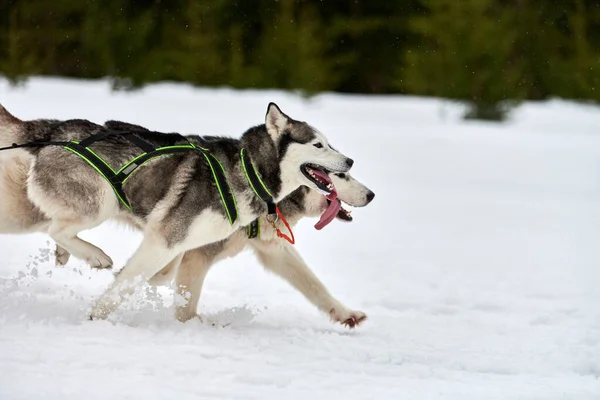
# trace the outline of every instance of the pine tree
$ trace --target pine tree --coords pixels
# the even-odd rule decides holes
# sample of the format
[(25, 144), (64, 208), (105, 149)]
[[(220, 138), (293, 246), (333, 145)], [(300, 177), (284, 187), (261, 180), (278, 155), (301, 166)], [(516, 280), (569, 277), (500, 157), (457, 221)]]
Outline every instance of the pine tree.
[(264, 13), (263, 24), (264, 28), (259, 45), (253, 57), (254, 63), (251, 73), (258, 86), (289, 89), (302, 89), (309, 93), (327, 89), (335, 82), (329, 61), (325, 56), (325, 49), (320, 20), (316, 11), (307, 6), (298, 10), (295, 3), (291, 0), (282, 0), (272, 13)]
[(465, 117), (494, 120), (502, 120), (508, 110), (506, 101), (522, 98), (523, 92), (518, 85), (522, 70), (514, 57), (515, 44), (517, 33), (515, 25), (510, 12), (497, 6), (493, 0), (426, 0), (427, 14), (413, 19), (410, 24), (414, 32), (421, 36), (421, 43), (408, 49), (406, 55), (406, 66), (401, 72), (401, 78), (406, 86), (412, 93), (424, 95), (441, 96), (446, 98), (467, 101), (471, 106)]

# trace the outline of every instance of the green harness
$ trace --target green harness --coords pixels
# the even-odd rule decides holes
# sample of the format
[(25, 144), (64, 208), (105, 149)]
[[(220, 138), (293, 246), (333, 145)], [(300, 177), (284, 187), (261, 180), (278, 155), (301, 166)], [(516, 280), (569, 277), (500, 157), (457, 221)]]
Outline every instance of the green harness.
[(231, 225), (235, 222), (238, 216), (238, 212), (235, 197), (227, 181), (224, 168), (220, 162), (208, 149), (192, 143), (160, 147), (156, 148), (149, 142), (134, 134), (118, 134), (126, 138), (139, 147), (143, 152), (124, 165), (120, 169), (115, 171), (110, 165), (89, 147), (93, 143), (107, 136), (100, 134), (91, 136), (79, 142), (73, 140), (63, 147), (79, 156), (91, 166), (109, 182), (119, 200), (129, 210), (133, 209), (123, 189), (125, 183), (139, 167), (150, 160), (168, 155), (192, 151), (199, 151), (204, 157), (210, 167), (213, 177)]
[[(80, 142), (76, 141), (64, 142), (41, 141), (22, 144), (14, 143), (10, 146), (0, 148), (0, 151), (18, 148), (29, 147), (61, 146), (79, 156), (99, 173), (110, 184), (119, 200), (128, 209), (132, 211), (132, 207), (122, 187), (137, 168), (150, 160), (168, 155), (192, 151), (199, 151), (204, 157), (210, 167), (213, 177), (231, 225), (237, 220), (238, 212), (235, 197), (226, 177), (224, 168), (220, 161), (206, 148), (189, 142), (185, 144), (158, 147), (138, 136), (137, 132), (108, 130), (90, 136)], [(141, 149), (143, 152), (115, 171), (107, 162), (90, 148), (92, 144), (109, 136), (123, 137)], [(267, 220), (273, 224), (278, 219), (277, 208), (272, 196), (253, 165), (247, 153), (243, 147), (240, 152), (241, 164), (248, 182), (255, 194), (267, 204)], [(260, 234), (259, 218), (256, 218), (247, 228), (247, 234), (249, 238), (257, 238)], [(181, 136), (186, 141), (185, 137)]]

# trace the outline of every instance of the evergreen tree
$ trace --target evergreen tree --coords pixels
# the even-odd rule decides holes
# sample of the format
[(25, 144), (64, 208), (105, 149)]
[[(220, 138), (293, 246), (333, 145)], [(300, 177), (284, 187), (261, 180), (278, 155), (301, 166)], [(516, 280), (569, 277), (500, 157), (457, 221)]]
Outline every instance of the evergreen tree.
[(422, 42), (408, 50), (406, 58), (406, 67), (402, 72), (404, 83), (411, 92), (424, 95), (436, 95), (451, 99), (464, 100), (470, 102), (471, 107), (465, 117), (498, 120), (503, 119), (506, 111), (506, 101), (522, 98), (523, 94), (519, 87), (520, 67), (514, 58), (515, 42), (517, 34), (511, 14), (502, 8), (496, 7), (493, 0), (428, 0), (424, 2), (428, 9), (428, 14), (413, 18), (411, 25), (414, 31), (422, 36)]
[[(265, 12), (263, 22), (263, 39), (259, 44), (255, 54), (251, 75), (255, 80), (257, 86), (274, 88), (295, 89), (302, 89), (310, 93), (329, 88), (334, 82), (329, 62), (325, 57), (325, 49), (323, 45), (320, 20), (314, 9), (307, 7), (299, 10), (294, 2), (290, 0), (281, 0), (271, 13)], [(271, 7), (268, 2), (262, 7)]]
[(408, 0), (401, 1), (377, 0), (202, 0), (102, 0), (75, 2), (71, 0), (0, 0), (0, 73), (16, 83), (33, 74), (89, 78), (110, 77), (118, 88), (135, 88), (149, 82), (171, 80), (209, 86), (260, 87), (298, 89), (311, 93), (324, 90), (367, 93), (405, 93), (445, 97), (469, 102), (472, 106), (468, 117), (500, 119), (506, 102), (524, 98), (543, 99), (553, 96), (600, 101), (600, 3), (596, 0)]

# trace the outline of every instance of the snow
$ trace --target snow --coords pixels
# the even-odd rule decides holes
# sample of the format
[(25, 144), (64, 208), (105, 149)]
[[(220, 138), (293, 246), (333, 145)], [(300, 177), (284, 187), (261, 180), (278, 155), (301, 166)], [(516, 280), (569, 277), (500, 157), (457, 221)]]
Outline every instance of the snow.
[[(206, 320), (181, 324), (174, 319), (171, 292), (145, 287), (107, 321), (87, 321), (90, 305), (112, 280), (111, 271), (96, 271), (74, 258), (63, 268), (56, 268), (48, 255), (54, 244), (44, 235), (0, 235), (0, 399), (212, 398), (359, 399), (600, 399), (600, 391), (600, 183), (600, 108), (557, 100), (522, 105), (505, 124), (461, 121), (461, 107), (435, 99), (394, 96), (346, 96), (326, 93), (310, 99), (278, 91), (207, 89), (164, 83), (136, 92), (111, 92), (107, 82), (33, 78), (25, 88), (13, 89), (0, 79), (0, 102), (20, 118), (85, 118), (98, 122), (117, 118), (163, 131), (238, 136), (248, 127), (262, 122), (268, 101), (276, 101), (286, 113), (320, 128), (337, 148), (356, 160), (352, 173), (377, 193), (372, 205), (354, 211), (354, 223), (335, 222), (317, 233), (312, 226), (316, 220), (303, 220), (296, 229), (297, 247), (313, 270), (344, 305), (367, 312), (367, 322), (353, 331), (331, 323), (286, 283), (264, 272), (250, 252), (216, 266), (207, 277), (199, 310)], [(139, 234), (109, 223), (81, 235), (104, 249), (120, 268), (139, 243)]]

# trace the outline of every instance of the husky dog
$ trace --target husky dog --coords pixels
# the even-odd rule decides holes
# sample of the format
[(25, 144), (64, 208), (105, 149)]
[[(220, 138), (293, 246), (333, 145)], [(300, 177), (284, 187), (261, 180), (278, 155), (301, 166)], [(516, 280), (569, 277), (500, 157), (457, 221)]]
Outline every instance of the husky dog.
[[(170, 281), (175, 274), (175, 289), (186, 301), (176, 307), (176, 315), (179, 320), (184, 322), (196, 316), (196, 312), (205, 276), (214, 264), (226, 258), (236, 256), (247, 246), (253, 249), (263, 267), (287, 281), (321, 311), (329, 315), (332, 320), (352, 328), (364, 321), (367, 317), (363, 312), (351, 310), (333, 297), (308, 267), (293, 246), (277, 237), (275, 229), (268, 223), (267, 216), (263, 215), (259, 219), (260, 234), (258, 238), (249, 239), (246, 229), (241, 229), (224, 240), (186, 252), (178, 266), (170, 264), (154, 276), (149, 283), (153, 285), (160, 285)], [(279, 203), (280, 209), (292, 226), (304, 217), (315, 217), (321, 215), (321, 220), (314, 226), (319, 230), (336, 217), (343, 221), (352, 221), (351, 214), (339, 205), (336, 207), (323, 195), (303, 185)], [(374, 197), (374, 193), (365, 186), (347, 174), (330, 174), (339, 199), (354, 207), (365, 207)]]
[[(236, 256), (247, 246), (254, 250), (264, 268), (286, 280), (320, 310), (328, 314), (332, 320), (352, 328), (364, 321), (367, 317), (363, 312), (351, 310), (331, 295), (326, 288), (310, 270), (293, 246), (278, 238), (272, 226), (268, 222), (265, 214), (258, 219), (259, 233), (256, 238), (249, 239), (247, 229), (240, 229), (225, 240), (187, 251), (183, 257), (179, 266), (172, 262), (150, 279), (150, 284), (155, 285), (169, 284), (176, 276), (176, 290), (186, 301), (176, 307), (176, 317), (183, 322), (195, 317), (205, 276), (214, 264), (224, 259)], [(14, 157), (8, 162), (0, 163), (0, 233), (25, 233), (46, 231), (50, 221), (27, 199), (26, 184), (30, 161), (21, 157)], [(319, 193), (302, 185), (279, 203), (280, 209), (292, 227), (303, 217), (315, 217), (321, 215), (321, 219), (314, 227), (321, 229), (334, 218), (344, 221), (352, 221), (351, 214), (339, 205), (339, 210), (333, 207), (334, 216), (330, 211), (331, 201)], [(338, 195), (338, 199), (354, 207), (361, 207), (369, 204), (374, 197), (374, 193), (365, 186), (347, 174), (329, 174)], [(57, 246), (56, 255), (56, 264), (65, 265), (70, 255), (67, 251)]]
[[(223, 240), (267, 211), (267, 204), (257, 196), (257, 191), (249, 183), (247, 168), (253, 169), (273, 201), (277, 203), (302, 185), (325, 194), (332, 194), (334, 187), (326, 172), (345, 173), (351, 168), (353, 160), (331, 148), (323, 134), (306, 123), (294, 120), (282, 112), (276, 104), (269, 103), (264, 124), (250, 128), (240, 139), (214, 138), (199, 140), (178, 135), (141, 131), (135, 133), (155, 147), (197, 145), (218, 158), (230, 189), (236, 200), (236, 218), (232, 219), (221, 204), (222, 193), (214, 179), (215, 173), (203, 152), (193, 150), (150, 160), (136, 170), (122, 187), (131, 207), (125, 207), (113, 190), (113, 186), (81, 157), (58, 146), (47, 146), (13, 150), (18, 153), (29, 152), (32, 156), (26, 192), (32, 203), (49, 219), (47, 231), (54, 241), (68, 252), (96, 267), (111, 267), (113, 261), (100, 249), (76, 236), (80, 231), (92, 228), (111, 218), (124, 218), (143, 230), (144, 236), (140, 245), (110, 287), (94, 306), (91, 315), (93, 319), (105, 319), (138, 284), (148, 280), (171, 261), (179, 262), (185, 251)], [(83, 120), (60, 121), (49, 125), (46, 121), (21, 121), (2, 109), (0, 115), (1, 145), (35, 142), (80, 142), (95, 134), (104, 138), (92, 144), (93, 152), (101, 157), (108, 168), (117, 170), (140, 154), (139, 146), (118, 135), (108, 135), (108, 128)], [(243, 164), (242, 149), (247, 153), (248, 165)]]

